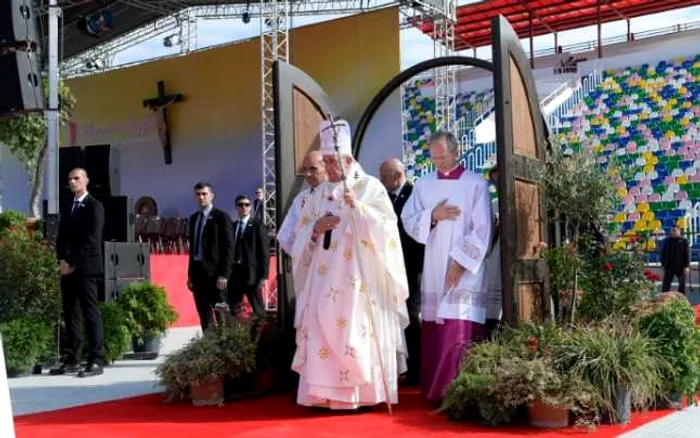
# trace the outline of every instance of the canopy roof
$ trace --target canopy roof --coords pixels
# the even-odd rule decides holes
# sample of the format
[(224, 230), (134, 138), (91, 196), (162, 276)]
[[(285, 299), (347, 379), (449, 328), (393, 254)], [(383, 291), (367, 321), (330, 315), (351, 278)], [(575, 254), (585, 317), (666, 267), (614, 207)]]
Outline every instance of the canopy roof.
[[(485, 46), (491, 44), (491, 19), (502, 14), (511, 24), (521, 38), (526, 38), (531, 35), (530, 26), (532, 26), (532, 36), (536, 36), (594, 25), (600, 21), (602, 23), (627, 19), (697, 5), (699, 0), (489, 0), (457, 7), (457, 24), (455, 28), (455, 45), (456, 50)], [(433, 28), (432, 23), (425, 23), (419, 28), (425, 33), (432, 36)], [(600, 2), (600, 17), (597, 9)]]

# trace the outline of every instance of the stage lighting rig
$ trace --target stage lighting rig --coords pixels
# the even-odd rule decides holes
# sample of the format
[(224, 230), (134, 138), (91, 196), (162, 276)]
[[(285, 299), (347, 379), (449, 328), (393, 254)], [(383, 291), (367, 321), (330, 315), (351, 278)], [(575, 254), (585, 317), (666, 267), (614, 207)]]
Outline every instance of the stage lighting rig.
[(78, 21), (77, 26), (78, 30), (89, 35), (99, 38), (104, 34), (113, 30), (114, 26), (114, 20), (111, 12), (105, 9), (104, 11), (98, 12), (82, 18)]

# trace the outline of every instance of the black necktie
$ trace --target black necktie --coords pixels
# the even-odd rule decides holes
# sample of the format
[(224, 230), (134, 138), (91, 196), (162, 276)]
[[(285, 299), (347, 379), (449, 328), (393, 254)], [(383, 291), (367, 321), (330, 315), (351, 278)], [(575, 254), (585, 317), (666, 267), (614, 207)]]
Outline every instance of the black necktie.
[(194, 243), (194, 253), (201, 257), (202, 256), (200, 247), (201, 235), (204, 225), (204, 213), (200, 211), (198, 218), (197, 226), (195, 230)]
[(397, 200), (397, 195), (393, 192), (389, 194), (390, 199), (393, 205), (394, 202), (395, 204), (396, 198)]
[(74, 200), (71, 212), (71, 217), (74, 217), (78, 210), (80, 203), (80, 201), (78, 200)]
[(239, 219), (236, 236), (236, 240), (234, 246), (234, 260), (236, 263), (240, 263), (241, 253), (241, 248), (242, 240), (244, 229), (244, 223)]

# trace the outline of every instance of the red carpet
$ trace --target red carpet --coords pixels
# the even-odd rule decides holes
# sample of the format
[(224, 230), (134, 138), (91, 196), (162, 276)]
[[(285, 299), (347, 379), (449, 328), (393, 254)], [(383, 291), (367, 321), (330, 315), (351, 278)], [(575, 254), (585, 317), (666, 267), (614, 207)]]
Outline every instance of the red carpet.
[[(188, 327), (199, 326), (199, 318), (196, 311), (192, 295), (186, 285), (187, 280), (188, 260), (189, 255), (150, 255), (151, 282), (164, 287), (168, 296), (169, 301), (179, 315), (179, 318), (172, 327)], [(276, 259), (272, 256), (270, 263), (268, 289), (275, 291), (277, 279), (276, 266)]]
[(46, 413), (15, 417), (17, 438), (53, 438), (59, 436), (75, 438), (91, 437), (110, 438), (139, 438), (164, 437), (174, 438), (197, 437), (201, 438), (216, 437), (296, 437), (300, 438), (329, 437), (381, 437), (422, 438), (426, 436), (455, 437), (487, 437), (534, 436), (544, 438), (571, 436), (599, 438), (616, 436), (671, 413), (672, 411), (658, 411), (633, 415), (633, 423), (626, 426), (601, 426), (591, 433), (584, 429), (540, 430), (522, 426), (488, 428), (479, 425), (449, 422), (444, 415), (431, 413), (416, 391), (402, 391), (399, 405), (395, 407), (393, 417), (389, 417), (383, 407), (375, 407), (373, 411), (361, 414), (318, 412), (295, 404), (293, 393), (240, 401), (221, 407), (195, 407), (187, 403), (161, 404), (161, 395), (151, 395)]

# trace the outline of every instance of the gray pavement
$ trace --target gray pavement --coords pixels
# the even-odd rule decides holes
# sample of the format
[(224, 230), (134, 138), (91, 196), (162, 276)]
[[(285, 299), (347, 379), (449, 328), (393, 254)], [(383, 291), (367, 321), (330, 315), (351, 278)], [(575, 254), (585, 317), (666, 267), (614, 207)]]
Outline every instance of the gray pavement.
[(103, 375), (87, 378), (78, 378), (74, 375), (66, 376), (50, 376), (46, 370), (43, 374), (9, 379), (10, 397), (14, 416), (23, 415), (107, 401), (160, 392), (154, 372), (157, 364), (164, 360), (164, 356), (183, 345), (188, 340), (201, 331), (198, 326), (195, 328), (181, 328), (169, 330), (164, 340), (160, 356), (154, 360), (121, 360), (106, 368)]

